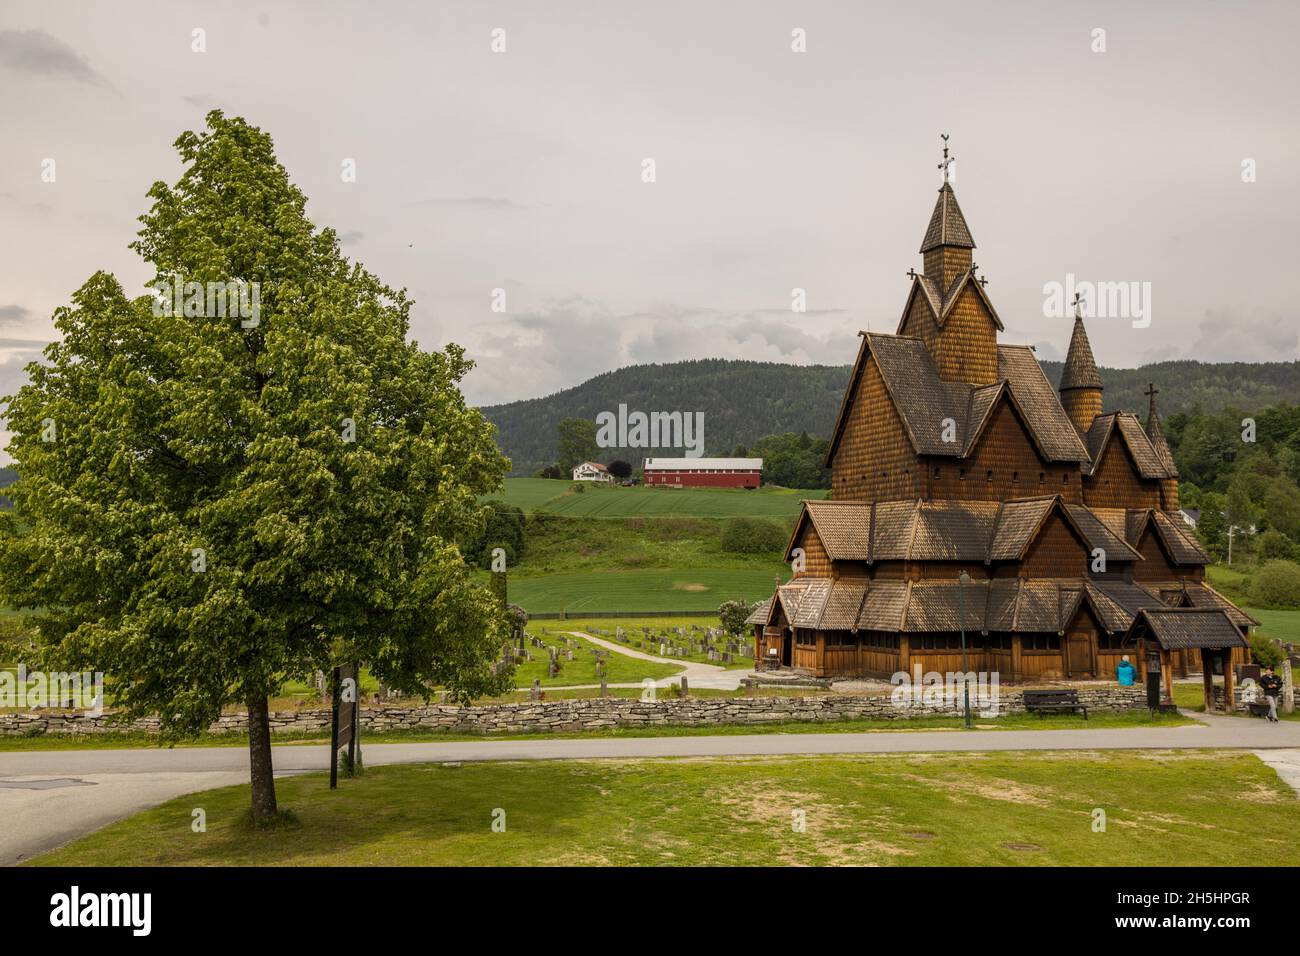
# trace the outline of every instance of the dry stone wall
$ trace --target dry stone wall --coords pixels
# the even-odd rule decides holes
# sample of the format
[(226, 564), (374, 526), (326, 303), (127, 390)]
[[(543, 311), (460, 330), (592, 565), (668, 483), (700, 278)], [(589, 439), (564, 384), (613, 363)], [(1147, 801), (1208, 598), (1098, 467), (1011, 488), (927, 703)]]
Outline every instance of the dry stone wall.
[[(718, 698), (700, 697), (646, 701), (623, 698), (597, 698), (509, 703), (462, 707), (445, 705), (387, 706), (361, 710), (362, 733), (409, 730), (441, 731), (484, 734), (571, 731), (616, 727), (671, 725), (693, 726), (801, 721), (831, 721), (860, 718), (896, 719), (939, 714), (960, 715), (962, 705), (917, 703), (900, 705), (887, 694)], [(157, 717), (123, 722), (106, 715), (97, 718), (41, 712), (0, 714), (0, 735), (111, 733), (125, 731), (158, 733)], [(1078, 688), (1080, 701), (1092, 711), (1110, 711), (1145, 708), (1143, 689), (1114, 687)], [(270, 715), (272, 732), (328, 732), (331, 712), (323, 709), (275, 712)], [(1025, 712), (1020, 690), (1003, 690), (997, 703), (1001, 714)], [(225, 715), (209, 729), (214, 733), (246, 731), (247, 720), (244, 714)]]

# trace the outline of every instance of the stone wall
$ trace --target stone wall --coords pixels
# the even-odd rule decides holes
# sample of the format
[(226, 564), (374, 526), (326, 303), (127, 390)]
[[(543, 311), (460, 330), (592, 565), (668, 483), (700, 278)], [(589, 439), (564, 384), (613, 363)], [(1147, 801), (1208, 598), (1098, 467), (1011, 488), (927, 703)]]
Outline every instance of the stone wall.
[[(831, 721), (856, 718), (894, 719), (941, 714), (960, 716), (961, 704), (895, 704), (888, 693), (877, 695), (833, 695), (790, 697), (692, 697), (651, 701), (621, 698), (595, 698), (512, 703), (465, 707), (441, 705), (391, 706), (361, 710), (362, 731), (437, 730), (482, 734), (584, 730), (620, 726), (678, 725), (689, 726), (797, 721)], [(15, 736), (36, 733), (70, 734), (124, 731), (158, 733), (158, 719), (150, 718), (123, 723), (106, 716), (94, 718), (39, 712), (0, 715), (0, 735)], [(1079, 687), (1079, 698), (1092, 712), (1146, 708), (1143, 688)], [(326, 709), (276, 712), (271, 714), (272, 732), (310, 732), (330, 729), (330, 712)], [(1020, 690), (1003, 690), (997, 703), (1001, 714), (1025, 712)], [(210, 728), (213, 733), (245, 731), (247, 722), (244, 714), (225, 715)], [(979, 717), (972, 689), (972, 711)]]

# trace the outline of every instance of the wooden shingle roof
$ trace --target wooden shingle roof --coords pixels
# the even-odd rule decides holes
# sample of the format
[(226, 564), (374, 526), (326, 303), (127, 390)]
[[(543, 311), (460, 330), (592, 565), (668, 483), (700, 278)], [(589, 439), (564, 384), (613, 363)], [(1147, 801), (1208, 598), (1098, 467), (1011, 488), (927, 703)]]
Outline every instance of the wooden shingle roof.
[(1120, 433), (1140, 476), (1149, 479), (1157, 479), (1178, 477), (1171, 458), (1166, 462), (1156, 450), (1136, 416), (1131, 413), (1120, 411), (1097, 416), (1092, 423), (1086, 437), (1087, 448), (1090, 460), (1084, 465), (1084, 474), (1090, 475), (1094, 474), (1107, 447), (1111, 442), (1112, 433), (1116, 431)]
[(1241, 632), (1222, 608), (1165, 608), (1145, 608), (1138, 614), (1129, 631), (1132, 637), (1151, 635), (1164, 650), (1203, 649), (1220, 649), (1250, 646)]
[(943, 246), (965, 248), (975, 248), (975, 244), (950, 184), (945, 181), (939, 191), (938, 197), (920, 249), (921, 254)]
[(772, 603), (772, 599), (768, 599), (757, 604), (753, 611), (745, 621), (745, 625), (763, 625), (767, 623)]
[(1125, 633), (1138, 613), (1144, 608), (1165, 606), (1157, 595), (1129, 581), (1117, 580), (1088, 580), (1085, 587), (1085, 594), (1103, 627), (1111, 633)]
[(1001, 501), (957, 500), (906, 500), (874, 503), (825, 500), (806, 501), (783, 560), (790, 561), (805, 524), (810, 522), (829, 558), (834, 561), (946, 561), (987, 562), (1021, 560), (1054, 509), (1058, 509), (1090, 549), (1104, 548), (1108, 561), (1123, 562), (1142, 560), (1141, 555), (1086, 506), (1066, 503), (1057, 494)]
[(1183, 596), (1187, 605), (1194, 607), (1217, 607), (1223, 609), (1237, 627), (1257, 626), (1260, 622), (1247, 614), (1208, 584), (1201, 582), (1184, 582), (1183, 587)]
[(1103, 389), (1103, 383), (1095, 362), (1082, 318), (1076, 316), (1059, 386), (1060, 391), (1083, 388)]
[(1048, 461), (1090, 461), (1088, 451), (1061, 404), (1059, 396), (1045, 375), (1032, 349), (1026, 346), (1001, 345), (997, 347), (999, 377), (1006, 381), (1023, 412), (1037, 443)]

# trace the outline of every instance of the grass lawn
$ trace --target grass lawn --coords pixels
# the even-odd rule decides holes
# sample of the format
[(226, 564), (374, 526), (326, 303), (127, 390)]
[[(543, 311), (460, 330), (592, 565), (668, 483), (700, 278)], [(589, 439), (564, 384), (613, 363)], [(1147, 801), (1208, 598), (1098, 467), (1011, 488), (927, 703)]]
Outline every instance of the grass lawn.
[[(545, 640), (547, 634), (567, 633), (571, 631), (584, 631), (628, 649), (658, 656), (658, 644), (645, 646), (643, 628), (649, 628), (657, 635), (665, 629), (682, 628), (689, 634), (692, 628), (718, 628), (720, 624), (718, 617), (692, 617), (581, 618), (576, 617), (559, 620), (544, 620), (531, 623), (528, 628), (529, 633), (536, 633)], [(710, 663), (731, 669), (753, 669), (753, 658), (736, 656), (730, 664), (708, 661), (706, 654), (697, 653), (673, 660)], [(642, 648), (621, 644), (615, 637), (616, 629), (621, 627), (631, 639), (643, 640)], [(752, 649), (752, 633), (741, 636), (740, 643)], [(594, 629), (609, 631), (608, 635), (597, 633)]]
[[(324, 773), (277, 780), (280, 805), (296, 814), (297, 824), (265, 833), (247, 826), (248, 787), (237, 786), (183, 796), (39, 857), (30, 865), (123, 866), (194, 865), (1018, 865), (1207, 866), (1282, 863), (1293, 857), (1293, 835), (1300, 827), (1300, 799), (1253, 755), (1227, 752), (1114, 752), (1097, 754), (1027, 753), (473, 763), (373, 767), (331, 793)], [(207, 833), (190, 831), (194, 807), (206, 810)], [(1092, 831), (1097, 808), (1106, 813), (1106, 830)], [(505, 832), (491, 829), (504, 810)]]
[[(723, 601), (735, 599), (757, 601), (771, 596), (775, 571), (764, 562), (762, 567), (748, 569), (682, 568), (631, 570), (594, 570), (529, 577), (511, 575), (509, 582), (509, 599), (531, 612), (540, 613), (564, 611), (575, 618), (585, 611), (625, 611), (652, 614), (671, 611), (716, 610)], [(788, 578), (788, 569), (776, 562), (773, 567), (785, 570)]]
[(679, 489), (609, 486), (586, 484), (582, 493), (573, 491), (573, 481), (532, 478), (509, 478), (504, 481), (504, 494), (484, 496), (501, 499), (526, 511), (600, 518), (623, 518), (635, 516), (694, 516), (698, 517), (763, 516), (792, 518), (799, 513), (802, 499), (819, 499), (826, 496), (827, 490), (805, 490), (768, 487), (754, 490), (732, 489)]
[[(960, 730), (964, 722), (959, 717), (927, 716), (892, 720), (867, 718), (830, 721), (786, 721), (755, 724), (732, 724), (699, 726), (665, 725), (602, 728), (596, 730), (492, 735), (492, 739), (528, 739), (750, 735), (756, 734), (861, 733), (918, 730)], [(1145, 711), (1132, 710), (1120, 712), (1095, 712), (1086, 720), (1078, 715), (1051, 715), (1040, 717), (1020, 713), (995, 719), (976, 719), (972, 732), (1023, 730), (1102, 729), (1185, 725), (1195, 722), (1178, 714), (1150, 714)], [(156, 737), (140, 733), (110, 733), (91, 735), (45, 735), (33, 737), (0, 737), (0, 752), (17, 751), (150, 748), (159, 746)], [(364, 744), (439, 742), (484, 739), (482, 735), (430, 730), (412, 730), (377, 734), (362, 732)], [(176, 747), (247, 746), (247, 736), (230, 732), (177, 743)], [(277, 747), (329, 741), (329, 732), (310, 733), (284, 732), (272, 736)], [(595, 696), (596, 691), (547, 691), (547, 700)], [(692, 697), (744, 697), (744, 691), (692, 690)], [(640, 697), (641, 689), (610, 689), (610, 697)], [(799, 691), (784, 689), (767, 693), (763, 696), (801, 696)]]
[[(561, 670), (559, 676), (551, 677), (547, 674), (549, 657), (546, 650), (527, 646), (534, 660), (517, 666), (515, 685), (519, 687), (530, 687), (534, 679), (540, 679), (542, 687), (588, 684), (600, 684), (596, 669), (596, 646), (585, 640), (567, 635), (580, 645), (574, 649), (574, 660), (568, 661), (561, 656)], [(606, 680), (610, 683), (640, 682), (646, 678), (660, 679), (673, 676), (684, 669), (681, 665), (667, 662), (657, 663), (641, 660), (617, 653), (607, 652)], [(564, 648), (559, 639), (561, 628), (555, 628), (544, 633), (530, 626), (528, 630), (550, 645)]]
[(1207, 567), (1207, 576), (1210, 584), (1260, 622), (1259, 633), (1290, 643), (1300, 643), (1300, 609), (1283, 609), (1275, 610), (1250, 607), (1246, 586), (1249, 572), (1239, 566), (1229, 567), (1220, 563)]

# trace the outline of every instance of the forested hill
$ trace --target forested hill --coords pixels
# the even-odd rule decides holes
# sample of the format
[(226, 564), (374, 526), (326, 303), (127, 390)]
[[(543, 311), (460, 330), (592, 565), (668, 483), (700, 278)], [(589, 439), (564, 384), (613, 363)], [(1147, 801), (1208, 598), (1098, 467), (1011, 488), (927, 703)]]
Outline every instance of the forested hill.
[[(499, 430), (497, 440), (514, 465), (514, 474), (529, 474), (556, 460), (556, 426), (563, 418), (593, 418), (602, 411), (617, 413), (620, 402), (631, 411), (704, 412), (706, 454), (727, 456), (738, 443), (747, 446), (765, 435), (805, 431), (818, 438), (829, 435), (850, 371), (850, 366), (799, 366), (776, 363), (724, 360), (698, 360), (666, 364), (638, 365), (599, 375), (580, 385), (549, 396), (482, 408)], [(1137, 369), (1103, 369), (1105, 409), (1130, 409), (1145, 414), (1147, 382), (1157, 383), (1159, 408), (1164, 415), (1199, 407), (1208, 413), (1230, 405), (1247, 411), (1283, 401), (1300, 404), (1300, 363), (1209, 363), (1179, 361), (1157, 363)], [(681, 455), (680, 450), (638, 450), (627, 458), (638, 467), (643, 456), (656, 454)], [(1062, 371), (1060, 362), (1043, 362), (1045, 374), (1055, 385)]]

